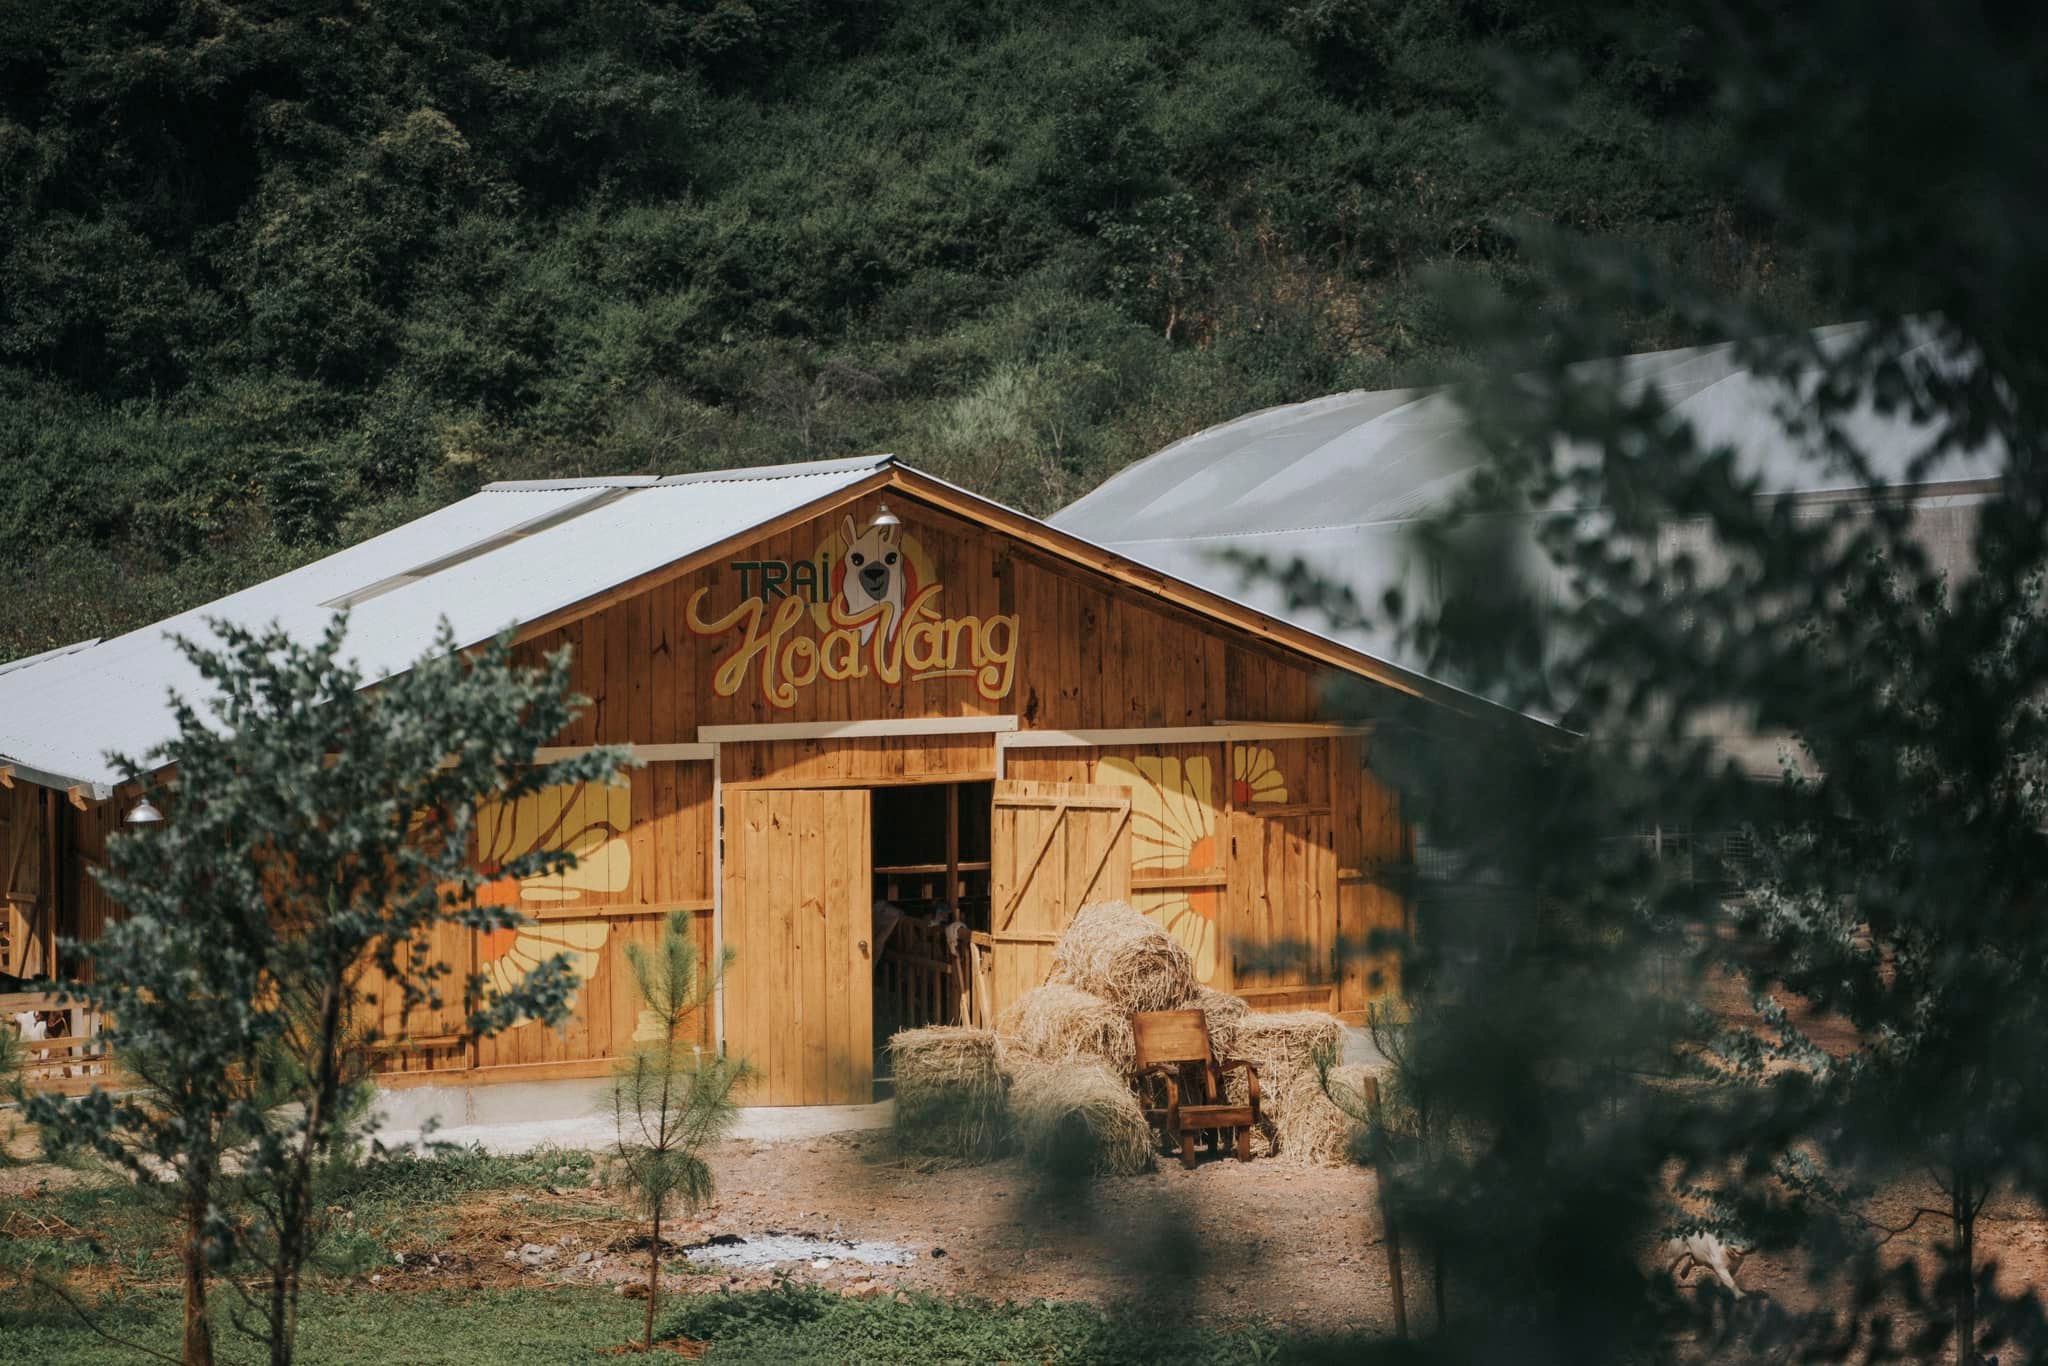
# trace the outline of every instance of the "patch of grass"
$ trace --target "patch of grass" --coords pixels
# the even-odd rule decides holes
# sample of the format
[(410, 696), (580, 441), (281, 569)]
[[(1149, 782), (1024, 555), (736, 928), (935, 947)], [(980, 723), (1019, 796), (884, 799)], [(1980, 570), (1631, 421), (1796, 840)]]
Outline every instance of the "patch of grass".
[[(445, 1234), (452, 1205), (464, 1196), (506, 1191), (581, 1192), (588, 1184), (594, 1160), (590, 1154), (545, 1148), (519, 1155), (497, 1156), (475, 1149), (448, 1149), (426, 1156), (400, 1155), (334, 1171), (320, 1194), (325, 1204), (337, 1210), (319, 1261), (332, 1269), (356, 1271), (387, 1262), (392, 1246), (439, 1241)], [(169, 1220), (153, 1193), (110, 1171), (103, 1181), (45, 1188), (0, 1199), (0, 1271), (56, 1275), (96, 1268), (116, 1271), (140, 1281), (173, 1277), (176, 1267)]]
[[(299, 1355), (302, 1360), (328, 1366), (546, 1366), (594, 1360), (603, 1348), (628, 1341), (637, 1325), (640, 1305), (609, 1293), (583, 1289), (523, 1290), (518, 1291), (396, 1294), (360, 1293), (310, 1295), (306, 1301)], [(43, 1366), (108, 1366), (149, 1360), (144, 1354), (116, 1346), (52, 1300), (21, 1302), (9, 1295), (0, 1309), (0, 1337), (6, 1360)], [(127, 1298), (95, 1309), (95, 1321), (104, 1332), (175, 1356), (181, 1322), (179, 1301), (168, 1294)], [(223, 1363), (259, 1357), (256, 1345), (222, 1324), (216, 1329)]]
[[(556, 1195), (571, 1197), (573, 1210), (611, 1213), (611, 1207), (594, 1195), (584, 1199), (594, 1162), (592, 1154), (547, 1148), (516, 1155), (493, 1155), (476, 1148), (445, 1148), (428, 1155), (398, 1155), (334, 1173), (323, 1192), (324, 1202), (343, 1211), (333, 1221), (321, 1259), (333, 1271), (362, 1271), (389, 1262), (391, 1249), (444, 1243), (451, 1235), (458, 1205), (467, 1197), (509, 1192), (531, 1192), (543, 1202)], [(561, 1210), (558, 1197), (549, 1207)]]
[[(1267, 1327), (1206, 1330), (1177, 1321), (1104, 1314), (1085, 1305), (1044, 1303), (1004, 1307), (934, 1299), (853, 1301), (816, 1289), (794, 1288), (696, 1297), (663, 1320), (660, 1334), (709, 1340), (711, 1362), (890, 1363), (913, 1366), (1000, 1361), (1106, 1366), (1110, 1363), (1186, 1362), (1391, 1365), (1405, 1358), (1399, 1346), (1358, 1336), (1302, 1336)], [(604, 1349), (631, 1339), (638, 1324), (639, 1304), (607, 1292), (577, 1288), (450, 1293), (314, 1295), (307, 1301), (300, 1356), (324, 1366), (535, 1366), (596, 1360)], [(12, 1360), (51, 1366), (95, 1366), (146, 1358), (109, 1342), (54, 1302), (0, 1302), (0, 1338)], [(180, 1309), (174, 1296), (150, 1294), (100, 1308), (97, 1324), (108, 1333), (159, 1350), (175, 1351)], [(253, 1356), (253, 1349), (222, 1331), (223, 1361)]]
[(519, 1155), (493, 1155), (478, 1147), (465, 1148), (449, 1146), (426, 1155), (398, 1154), (337, 1172), (328, 1193), (334, 1199), (373, 1200), (411, 1203), (444, 1200), (457, 1194), (527, 1188), (537, 1189), (582, 1187), (588, 1183), (596, 1159), (589, 1153), (544, 1147)]
[(0, 1199), (0, 1270), (26, 1274), (58, 1275), (94, 1267), (114, 1269), (137, 1276), (170, 1275), (175, 1269), (163, 1211), (133, 1184), (110, 1174), (103, 1181), (45, 1187)]

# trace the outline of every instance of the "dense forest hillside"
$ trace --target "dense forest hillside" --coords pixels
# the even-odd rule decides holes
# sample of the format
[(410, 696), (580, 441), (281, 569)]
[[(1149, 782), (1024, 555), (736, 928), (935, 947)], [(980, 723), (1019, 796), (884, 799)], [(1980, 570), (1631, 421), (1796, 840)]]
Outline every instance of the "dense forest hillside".
[[(0, 657), (130, 628), (397, 523), (492, 478), (701, 468), (883, 450), (1040, 513), (1172, 438), (1260, 405), (1447, 374), (1460, 354), (1428, 281), (1435, 266), (1517, 284), (1506, 225), (1517, 217), (1653, 241), (1701, 269), (1791, 291), (1794, 271), (1700, 170), (1714, 136), (1675, 21), (1617, 40), (1545, 0), (1130, 0), (1116, 5), (915, 0), (325, 0), (57, 0), (0, 9), (0, 275)], [(1528, 127), (1497, 95), (1495, 51), (1580, 72), (1574, 117)]]

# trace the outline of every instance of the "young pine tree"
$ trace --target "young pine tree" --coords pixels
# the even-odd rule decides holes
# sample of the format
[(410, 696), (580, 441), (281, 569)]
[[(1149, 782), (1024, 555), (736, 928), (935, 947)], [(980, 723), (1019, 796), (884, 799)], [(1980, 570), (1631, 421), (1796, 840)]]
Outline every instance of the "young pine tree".
[(630, 1194), (649, 1227), (648, 1278), (643, 1350), (651, 1350), (659, 1286), (662, 1221), (673, 1207), (695, 1210), (712, 1196), (713, 1178), (702, 1152), (728, 1132), (738, 1116), (732, 1093), (750, 1072), (745, 1061), (713, 1055), (702, 1047), (697, 1025), (712, 1000), (731, 952), (714, 969), (704, 970), (695, 945), (690, 914), (678, 911), (670, 917), (654, 950), (633, 943), (626, 950), (644, 1006), (633, 1052), (615, 1068), (613, 1094), (618, 1137), (611, 1180)]

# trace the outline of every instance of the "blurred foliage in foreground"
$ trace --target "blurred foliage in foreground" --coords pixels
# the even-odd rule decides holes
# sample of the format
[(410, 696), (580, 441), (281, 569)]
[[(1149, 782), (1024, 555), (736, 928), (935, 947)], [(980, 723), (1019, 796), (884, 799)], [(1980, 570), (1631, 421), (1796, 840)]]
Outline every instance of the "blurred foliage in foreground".
[[(1204, 425), (1273, 403), (1438, 374), (1463, 354), (1419, 273), (1432, 264), (1525, 293), (1531, 274), (1501, 224), (1512, 215), (1637, 241), (1810, 313), (1769, 221), (1706, 186), (1697, 169), (1720, 140), (1693, 53), (1701, 34), (1664, 0), (1643, 32), (1618, 39), (1558, 0), (1152, 0), (1120, 5), (950, 0), (523, 0), (492, 6), (53, 1), (0, 11), (0, 536), (10, 548), (0, 598), (0, 658), (139, 625), (405, 520), (493, 478), (693, 469), (885, 449), (1035, 513), (1061, 505), (1125, 462)], [(1507, 148), (1491, 53), (1582, 71), (1570, 114)], [(1684, 339), (1676, 314), (1633, 319), (1630, 345)]]
[[(1987, 1205), (2038, 1221), (2048, 1203), (2048, 832), (2048, 619), (2041, 607), (2048, 548), (2048, 163), (2034, 131), (2048, 123), (2048, 30), (2038, 15), (1910, 2), (1762, 6), (1701, 0), (1699, 69), (1728, 120), (1715, 183), (1774, 217), (1866, 329), (1839, 352), (1773, 329), (1751, 299), (1638, 252), (1528, 226), (1520, 242), (1545, 279), (1541, 304), (1468, 290), (1462, 302), (1491, 364), (1468, 404), (1491, 463), (1462, 508), (1429, 531), (1453, 589), (1442, 611), (1388, 601), (1434, 669), (1580, 733), (1567, 745), (1516, 722), (1448, 729), (1435, 715), (1382, 726), (1374, 757), (1401, 781), (1451, 876), (1419, 882), (1401, 1086), (1409, 1114), (1389, 1181), (1394, 1208), (1448, 1293), (1445, 1323), (1424, 1322), (1448, 1360), (1659, 1360), (1697, 1330), (1722, 1360), (2037, 1360), (2048, 1353), (2040, 1300), (1978, 1242)], [(1799, 503), (1757, 480), (1743, 451), (1711, 445), (1613, 367), (1565, 362), (1624, 350), (1622, 319), (1669, 312), (1742, 343), (1742, 358), (1784, 382), (1781, 436), (1823, 470), (1873, 485), (1853, 418), (1866, 407), (1914, 416), (1926, 446), (1900, 482), (1861, 498)], [(1806, 1276), (1796, 1292), (1734, 1300), (1710, 1285), (1685, 1295), (1665, 1277), (1660, 1238), (1707, 1227)], [(1963, 452), (1996, 455), (2000, 476), (1975, 510), (1968, 574), (1945, 579), (1916, 538), (1914, 482), (1943, 475)], [(1729, 898), (1637, 841), (1655, 832), (1747, 832), (1761, 853)], [(1777, 740), (1787, 769), (1778, 780), (1739, 770), (1720, 742), (1732, 734)], [(1523, 68), (1530, 126), (1556, 113), (1548, 71)], [(1532, 550), (1545, 570), (1520, 593), (1487, 568)]]

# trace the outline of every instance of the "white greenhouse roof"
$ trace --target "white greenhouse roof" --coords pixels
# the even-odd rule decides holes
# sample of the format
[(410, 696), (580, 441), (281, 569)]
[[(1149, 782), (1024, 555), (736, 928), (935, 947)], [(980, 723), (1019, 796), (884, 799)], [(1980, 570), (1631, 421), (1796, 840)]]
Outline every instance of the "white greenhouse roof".
[(499, 484), (322, 560), (148, 627), (105, 641), (83, 643), (0, 667), (0, 761), (27, 779), (55, 787), (83, 786), (101, 798), (126, 776), (107, 759), (109, 751), (139, 758), (174, 734), (170, 695), (203, 698), (207, 686), (172, 642), (174, 634), (211, 642), (210, 618), (257, 629), (276, 621), (296, 640), (315, 641), (344, 606), (350, 613), (345, 651), (374, 683), (402, 672), (429, 650), (444, 617), (465, 647), (513, 625), (531, 622), (854, 486), (893, 463), (884, 455), (656, 479), (638, 476)]
[[(1436, 585), (1411, 544), (1414, 523), (1447, 506), (1483, 460), (1466, 435), (1467, 416), (1448, 388), (1346, 393), (1258, 412), (1194, 434), (1123, 470), (1049, 519), (1052, 525), (1172, 576), (1404, 668), (1420, 670), (1384, 629), (1336, 629), (1317, 611), (1292, 607), (1284, 588), (1268, 576), (1248, 576), (1240, 562), (1247, 557), (1305, 566), (1328, 582), (1348, 588), (1373, 618), (1386, 588), (1399, 584), (1411, 602), (1432, 602)], [(1692, 422), (1703, 443), (1725, 443), (1768, 490), (1825, 496), (1855, 490), (1854, 481), (1824, 469), (1788, 436), (1775, 414), (1787, 391), (1741, 367), (1731, 344), (1634, 355), (1618, 362), (1622, 386), (1654, 386), (1677, 415)], [(1932, 434), (1903, 415), (1883, 415), (1866, 408), (1844, 423), (1881, 478), (1901, 483)], [(1948, 457), (1927, 479), (1955, 492), (1996, 476), (2005, 462), (1997, 449)], [(1819, 329), (1813, 336), (1824, 349), (1844, 348), (1856, 341), (1860, 323)], [(1546, 571), (1527, 546), (1525, 569), (1542, 579)]]

